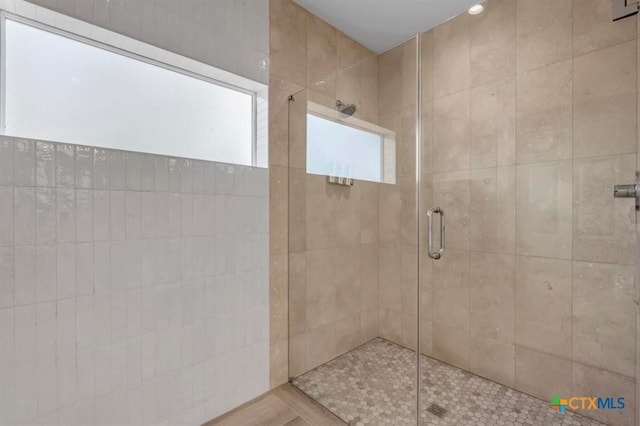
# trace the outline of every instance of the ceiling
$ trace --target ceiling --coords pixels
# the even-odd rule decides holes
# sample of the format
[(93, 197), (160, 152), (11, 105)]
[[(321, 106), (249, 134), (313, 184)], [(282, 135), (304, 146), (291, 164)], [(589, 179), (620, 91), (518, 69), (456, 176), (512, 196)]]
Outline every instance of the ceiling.
[(398, 44), (419, 32), (428, 30), (468, 9), (472, 5), (482, 2), (481, 0), (293, 0), (298, 4), (321, 18), (346, 34), (375, 52), (380, 53)]

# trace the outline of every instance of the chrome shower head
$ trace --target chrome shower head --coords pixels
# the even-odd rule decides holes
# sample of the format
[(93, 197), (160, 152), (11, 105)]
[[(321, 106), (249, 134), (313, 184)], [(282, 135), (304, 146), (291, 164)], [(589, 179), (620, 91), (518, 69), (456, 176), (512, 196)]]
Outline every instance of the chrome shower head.
[(356, 108), (355, 104), (345, 104), (341, 101), (337, 99), (336, 106), (339, 112), (345, 115), (349, 116), (353, 116), (356, 112)]

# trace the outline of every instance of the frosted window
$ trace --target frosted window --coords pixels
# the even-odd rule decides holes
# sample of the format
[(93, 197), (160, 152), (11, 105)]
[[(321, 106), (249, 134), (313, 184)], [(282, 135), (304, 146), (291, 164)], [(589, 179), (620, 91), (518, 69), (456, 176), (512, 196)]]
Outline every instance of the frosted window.
[(248, 165), (253, 161), (254, 95), (209, 82), (12, 20), (5, 19), (5, 76), (4, 133), (13, 136), (73, 143), (119, 149)]
[(314, 174), (339, 176), (378, 182), (382, 181), (382, 153), (383, 139), (382, 135), (357, 128), (311, 114), (307, 114), (307, 172)]

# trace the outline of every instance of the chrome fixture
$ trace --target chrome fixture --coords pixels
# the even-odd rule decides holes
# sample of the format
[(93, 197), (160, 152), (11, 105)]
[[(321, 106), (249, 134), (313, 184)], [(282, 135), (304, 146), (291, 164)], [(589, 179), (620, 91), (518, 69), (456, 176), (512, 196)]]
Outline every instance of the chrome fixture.
[[(445, 215), (443, 210), (439, 207), (435, 207), (428, 210), (428, 253), (429, 257), (433, 259), (438, 260), (444, 255), (445, 249)], [(433, 248), (433, 214), (439, 214), (441, 219), (440, 226), (440, 247), (436, 252)]]
[(636, 183), (632, 184), (614, 185), (614, 198), (635, 198), (635, 207), (636, 211), (640, 211), (640, 171), (636, 171)]
[(612, 2), (613, 21), (615, 21), (637, 14), (639, 10), (640, 6), (639, 0), (611, 0)]
[(339, 112), (345, 115), (349, 116), (353, 116), (356, 111), (356, 105), (354, 104), (344, 104), (341, 100), (337, 100), (336, 102), (336, 106)]

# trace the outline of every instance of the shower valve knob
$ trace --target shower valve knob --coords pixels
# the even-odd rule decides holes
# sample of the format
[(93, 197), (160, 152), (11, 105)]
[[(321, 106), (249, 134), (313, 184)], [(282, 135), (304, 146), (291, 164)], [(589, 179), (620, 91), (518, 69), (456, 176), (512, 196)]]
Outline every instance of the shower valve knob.
[(640, 172), (636, 172), (636, 183), (632, 184), (614, 185), (614, 198), (634, 198), (636, 211), (640, 211)]

